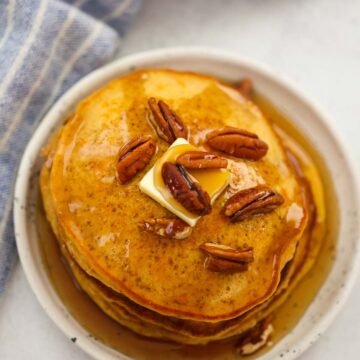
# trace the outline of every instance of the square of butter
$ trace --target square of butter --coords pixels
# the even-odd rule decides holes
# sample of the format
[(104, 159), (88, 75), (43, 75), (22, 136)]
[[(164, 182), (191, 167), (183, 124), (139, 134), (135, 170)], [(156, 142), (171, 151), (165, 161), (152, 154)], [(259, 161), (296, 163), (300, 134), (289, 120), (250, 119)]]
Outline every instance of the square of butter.
[[(140, 190), (171, 212), (177, 216), (192, 227), (196, 225), (201, 216), (195, 215), (189, 214), (191, 215), (186, 214), (179, 209), (175, 208), (163, 195), (157, 188), (154, 181), (154, 172), (155, 164), (145, 175), (139, 184)], [(229, 183), (229, 175), (225, 181), (219, 185), (219, 189), (211, 198), (211, 203), (213, 203), (216, 199), (222, 192)], [(174, 147), (179, 145), (190, 144), (188, 141), (182, 138), (178, 138), (169, 148), (167, 152), (162, 156), (165, 156), (169, 150)], [(223, 172), (228, 170), (222, 169)], [(202, 171), (206, 171), (205, 169)]]

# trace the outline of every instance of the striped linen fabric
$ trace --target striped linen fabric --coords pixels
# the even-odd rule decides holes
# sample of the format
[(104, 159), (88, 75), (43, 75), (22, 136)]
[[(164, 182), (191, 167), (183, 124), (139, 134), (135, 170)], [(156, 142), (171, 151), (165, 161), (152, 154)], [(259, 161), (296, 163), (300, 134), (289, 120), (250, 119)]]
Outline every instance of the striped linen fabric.
[(73, 84), (87, 73), (112, 59), (117, 50), (120, 41), (141, 4), (141, 0), (67, 0), (63, 1), (49, 0), (0, 0), (0, 293), (2, 292), (16, 253), (12, 216), (12, 196), (17, 166), (29, 138), (40, 120), (58, 97)]

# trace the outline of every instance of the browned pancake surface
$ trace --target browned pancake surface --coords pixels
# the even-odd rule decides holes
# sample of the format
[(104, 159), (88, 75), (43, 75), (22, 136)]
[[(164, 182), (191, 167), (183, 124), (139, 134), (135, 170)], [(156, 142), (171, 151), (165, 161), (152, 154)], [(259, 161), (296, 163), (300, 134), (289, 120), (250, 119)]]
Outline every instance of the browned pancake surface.
[[(252, 103), (234, 95), (233, 90), (220, 84), (216, 80), (194, 74), (160, 70), (148, 70), (134, 73), (114, 81), (81, 103), (70, 121), (65, 125), (55, 150), (50, 177), (50, 194), (59, 224), (59, 229), (69, 251), (84, 271), (139, 304), (162, 314), (197, 320), (216, 321), (228, 319), (239, 315), (269, 298), (276, 289), (282, 267), (293, 256), (297, 242), (305, 227), (307, 219), (299, 184), (270, 125)], [(198, 223), (190, 237), (184, 240), (171, 240), (141, 231), (137, 224), (152, 217), (170, 216), (169, 212), (139, 190), (138, 182), (146, 172), (140, 172), (128, 185), (120, 185), (116, 178), (117, 155), (121, 147), (137, 134), (149, 134), (157, 136), (147, 122), (146, 111), (148, 97), (153, 97), (166, 101), (181, 117), (190, 130), (190, 142), (202, 148), (204, 135), (207, 130), (229, 125), (240, 127), (256, 133), (269, 145), (269, 151), (265, 158), (256, 162), (233, 159), (252, 169), (269, 186), (281, 193), (285, 199), (284, 204), (271, 213), (255, 217), (233, 225), (220, 212), (224, 200), (221, 196), (214, 206), (211, 214), (203, 217)], [(205, 242), (216, 242), (233, 247), (253, 246), (255, 259), (246, 272), (231, 274), (213, 273), (204, 268), (204, 256), (198, 247)], [(159, 149), (147, 171), (169, 146), (158, 138)]]

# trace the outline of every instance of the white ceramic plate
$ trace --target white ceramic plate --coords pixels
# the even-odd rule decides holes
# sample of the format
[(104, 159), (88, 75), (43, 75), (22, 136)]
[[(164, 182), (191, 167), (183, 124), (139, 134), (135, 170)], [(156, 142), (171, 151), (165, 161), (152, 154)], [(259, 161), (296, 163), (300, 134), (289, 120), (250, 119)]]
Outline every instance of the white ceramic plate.
[(359, 226), (357, 181), (354, 173), (355, 165), (349, 160), (347, 151), (332, 130), (322, 111), (279, 74), (249, 60), (220, 51), (202, 48), (171, 48), (141, 53), (120, 59), (88, 75), (71, 88), (52, 108), (44, 118), (28, 145), (20, 165), (16, 184), (14, 204), (14, 217), (17, 245), (21, 261), (31, 287), (45, 311), (69, 338), (76, 337), (78, 345), (96, 359), (127, 359), (126, 355), (122, 355), (89, 336), (88, 332), (71, 316), (61, 301), (50, 282), (41, 260), (40, 250), (34, 220), (35, 189), (37, 186), (39, 166), (39, 151), (46, 142), (53, 130), (60, 124), (79, 101), (114, 78), (140, 68), (168, 68), (201, 72), (232, 81), (245, 76), (252, 78), (258, 90), (293, 120), (296, 126), (310, 141), (324, 159), (334, 183), (340, 211), (340, 222), (336, 261), (325, 283), (299, 323), (285, 338), (260, 359), (265, 360), (278, 358), (293, 359), (308, 348), (327, 328), (343, 305), (354, 282), (359, 262)]

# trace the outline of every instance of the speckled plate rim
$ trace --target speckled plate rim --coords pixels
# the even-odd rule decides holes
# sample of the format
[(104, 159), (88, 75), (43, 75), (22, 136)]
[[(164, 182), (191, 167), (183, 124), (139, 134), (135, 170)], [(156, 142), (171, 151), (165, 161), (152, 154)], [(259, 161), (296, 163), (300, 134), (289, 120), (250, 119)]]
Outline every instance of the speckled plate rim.
[(349, 157), (346, 147), (332, 127), (327, 115), (284, 76), (262, 64), (224, 51), (199, 47), (185, 47), (183, 48), (169, 48), (149, 51), (121, 58), (87, 75), (64, 94), (48, 112), (36, 130), (25, 151), (19, 167), (14, 196), (14, 219), (17, 247), (22, 265), (31, 287), (45, 312), (70, 339), (76, 339), (76, 344), (93, 357), (99, 359), (130, 359), (125, 355), (121, 354), (93, 338), (70, 314), (59, 297), (49, 279), (40, 257), (40, 251), (33, 216), (34, 211), (33, 194), (34, 185), (38, 178), (39, 162), (39, 152), (54, 129), (58, 127), (77, 102), (115, 77), (140, 68), (170, 68), (208, 73), (221, 78), (232, 80), (245, 76), (252, 77), (256, 85), (273, 103), (292, 118), (296, 126), (307, 136), (323, 157), (332, 176), (336, 193), (341, 195), (338, 199), (340, 211), (340, 221), (337, 257), (330, 274), (316, 297), (296, 327), (267, 353), (258, 358), (262, 360), (267, 360), (279, 358), (288, 360), (296, 358), (318, 339), (328, 327), (344, 304), (355, 281), (360, 261), (359, 240), (360, 228), (357, 166)]

